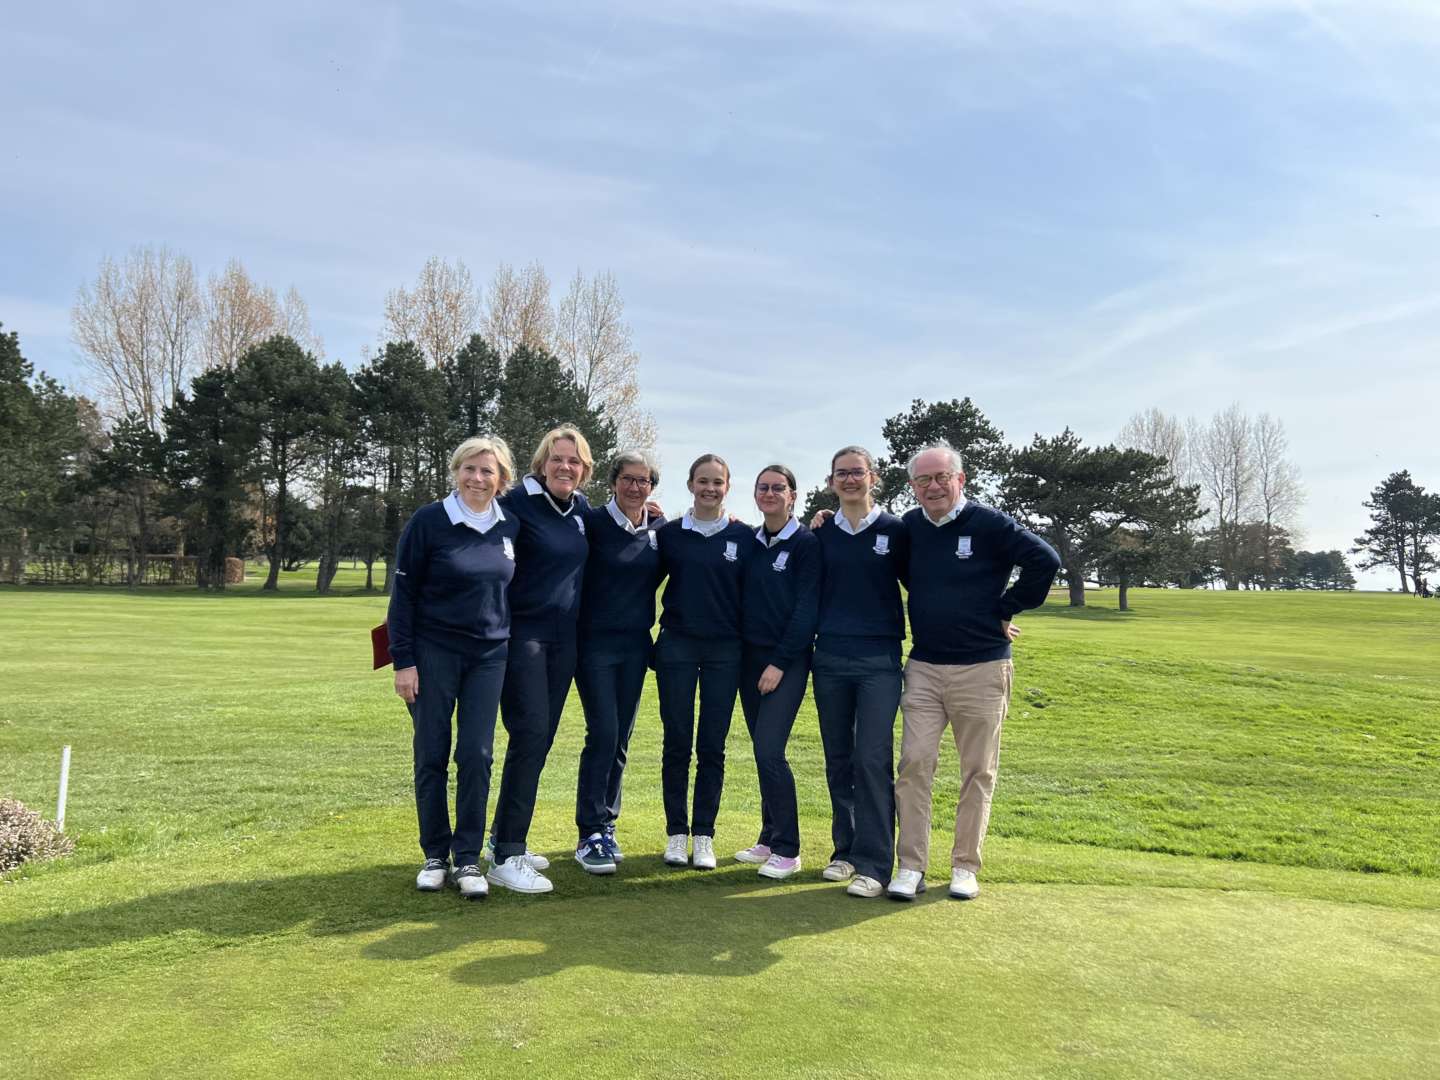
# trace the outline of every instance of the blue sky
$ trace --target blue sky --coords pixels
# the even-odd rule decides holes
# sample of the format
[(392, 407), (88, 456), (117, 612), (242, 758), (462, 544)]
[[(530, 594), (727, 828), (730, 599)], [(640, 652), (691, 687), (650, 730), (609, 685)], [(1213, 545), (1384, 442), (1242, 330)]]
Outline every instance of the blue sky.
[(745, 482), (770, 458), (792, 463), (806, 486), (819, 480), (835, 447), (855, 440), (883, 450), (878, 427), (912, 400), (971, 396), (1014, 443), (1071, 426), (1088, 441), (1109, 441), (1132, 412), (1151, 406), (1203, 418), (1233, 402), (1282, 417), (1308, 488), (1305, 545), (1344, 548), (1366, 521), (1360, 501), (1388, 471), (1406, 466), (1427, 486), (1440, 488), (1440, 184), (1440, 5), (1429, 0), (929, 3), (918, 0), (670, 0), (654, 3), (69, 4), (29, 5), (6, 16), (7, 61), (0, 76), (0, 315), (38, 366), (75, 385), (82, 377), (68, 333), (69, 305), (102, 258), (148, 242), (187, 254), (203, 274), (238, 256), (258, 280), (301, 290), (329, 353), (354, 367), (377, 340), (385, 291), (411, 281), (429, 254), (463, 258), (481, 280), (500, 262), (541, 261), (558, 284), (579, 268), (616, 274), (641, 355), (643, 399), (658, 420), (667, 506), (684, 501), (676, 476), (701, 449), (726, 453)]

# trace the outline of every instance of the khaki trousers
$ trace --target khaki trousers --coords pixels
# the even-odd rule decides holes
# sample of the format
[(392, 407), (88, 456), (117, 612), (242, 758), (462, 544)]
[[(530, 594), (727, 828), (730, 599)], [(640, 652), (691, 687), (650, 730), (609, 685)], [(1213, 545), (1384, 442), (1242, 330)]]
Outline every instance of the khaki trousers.
[(903, 733), (895, 793), (899, 827), (897, 854), (900, 868), (924, 872), (928, 864), (933, 784), (941, 740), (946, 724), (950, 725), (962, 768), (951, 865), (978, 873), (998, 767), (1002, 725), (1007, 712), (1013, 675), (1013, 663), (1007, 659), (964, 665), (938, 665), (911, 660), (906, 664), (902, 699)]

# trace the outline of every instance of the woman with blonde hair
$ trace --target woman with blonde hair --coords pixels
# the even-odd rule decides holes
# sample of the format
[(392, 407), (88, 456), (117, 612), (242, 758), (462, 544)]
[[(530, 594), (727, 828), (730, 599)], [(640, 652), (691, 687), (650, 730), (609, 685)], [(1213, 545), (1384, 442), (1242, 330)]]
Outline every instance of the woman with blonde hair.
[[(405, 701), (412, 717), (415, 795), (424, 863), (415, 884), (422, 892), (443, 890), (453, 855), (453, 877), (462, 897), (477, 900), (489, 891), (479, 865), (493, 757), (493, 735), (507, 660), (512, 616), (507, 592), (514, 574), (520, 521), (504, 512), (497, 497), (514, 475), (510, 452), (502, 439), (479, 437), (464, 440), (451, 456), (450, 469), (456, 487), (446, 498), (419, 509), (407, 523), (397, 546), (388, 616), (395, 691)], [(456, 810), (453, 830), (447, 805), (452, 713), (455, 719)]]
[(530, 474), (498, 499), (503, 510), (519, 522), (516, 575), (510, 585), (511, 637), (501, 697), (502, 720), (509, 736), (495, 813), (490, 882), (526, 894), (552, 891), (553, 884), (542, 873), (549, 861), (527, 850), (526, 844), (541, 775), (576, 668), (576, 628), (588, 550), (584, 512), (590, 507), (580, 488), (590, 479), (594, 464), (588, 441), (574, 426), (562, 425), (546, 433), (533, 456)]

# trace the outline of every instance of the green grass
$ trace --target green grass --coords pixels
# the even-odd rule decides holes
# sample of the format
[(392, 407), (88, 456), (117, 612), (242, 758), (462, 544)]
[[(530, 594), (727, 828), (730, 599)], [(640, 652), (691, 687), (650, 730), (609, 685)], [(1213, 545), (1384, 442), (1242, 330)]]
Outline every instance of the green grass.
[[(76, 856), (9, 875), (0, 886), (0, 1073), (19, 1076), (200, 1074), (496, 1075), (528, 1062), (537, 1075), (1432, 1076), (1440, 1063), (1440, 606), (1398, 596), (1138, 592), (1128, 615), (1101, 593), (1084, 612), (1053, 604), (1026, 616), (980, 901), (952, 904), (938, 887), (914, 905), (850, 900), (817, 879), (828, 849), (828, 806), (813, 711), (808, 702), (792, 739), (808, 871), (778, 887), (733, 864), (709, 874), (662, 868), (658, 720), (650, 687), (636, 732), (621, 836), (631, 854), (614, 880), (589, 879), (567, 860), (582, 717), (573, 696), (544, 777), (532, 843), (556, 859), (554, 896), (495, 895), (483, 905), (418, 894), (407, 719), (383, 672), (368, 671), (368, 631), (385, 607), (347, 567), (330, 598), (306, 596), (314, 574), (286, 575), (278, 596), (258, 593), (258, 579), (221, 597), (174, 591), (0, 589), (0, 789), (51, 813), (61, 743), (75, 747), (68, 821)], [(753, 763), (737, 716), (717, 843), (723, 853), (752, 841), (758, 810)], [(937, 789), (934, 884), (942, 884), (957, 780), (953, 749), (946, 748)]]

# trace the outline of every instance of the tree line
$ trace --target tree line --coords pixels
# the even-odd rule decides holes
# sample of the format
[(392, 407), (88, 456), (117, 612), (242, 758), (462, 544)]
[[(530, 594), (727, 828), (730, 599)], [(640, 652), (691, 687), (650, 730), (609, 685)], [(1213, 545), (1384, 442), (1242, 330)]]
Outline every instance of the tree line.
[[(1130, 418), (1114, 444), (1088, 446), (1070, 429), (1014, 447), (969, 397), (941, 402), (914, 401), (908, 411), (886, 419), (881, 427), (887, 451), (879, 460), (879, 501), (897, 513), (914, 504), (907, 482), (906, 463), (922, 446), (944, 440), (961, 452), (966, 465), (967, 494), (1010, 512), (1057, 548), (1072, 606), (1084, 606), (1086, 583), (1118, 586), (1120, 608), (1128, 608), (1128, 590), (1134, 586), (1352, 590), (1356, 580), (1342, 552), (1295, 550), (1292, 538), (1304, 495), (1298, 471), (1287, 459), (1283, 423), (1265, 414), (1252, 418), (1234, 405), (1204, 423), (1178, 420), (1153, 409)], [(838, 505), (832, 493), (819, 486), (808, 493), (805, 515)]]
[(386, 339), (354, 372), (328, 361), (293, 288), (283, 302), (233, 262), (201, 289), (189, 262), (163, 250), (139, 249), (123, 262), (104, 261), (95, 282), (81, 289), (73, 314), (74, 336), (95, 382), (94, 398), (71, 394), (24, 359), (17, 333), (0, 331), (0, 553), (7, 581), (187, 581), (204, 588), (224, 588), (227, 560), (258, 551), (268, 560), (267, 589), (276, 588), (280, 571), (317, 561), (316, 589), (327, 592), (342, 558), (363, 560), (371, 588), (375, 563), (392, 550), (411, 511), (449, 490), (448, 454), (464, 438), (481, 430), (500, 434), (521, 454), (561, 421), (581, 425), (600, 464), (621, 445), (650, 445), (654, 422), (639, 408), (636, 354), (613, 276), (577, 274), (557, 305), (542, 267), (500, 267), (483, 295), (462, 263), (430, 259), (413, 287), (393, 290), (386, 298)]

